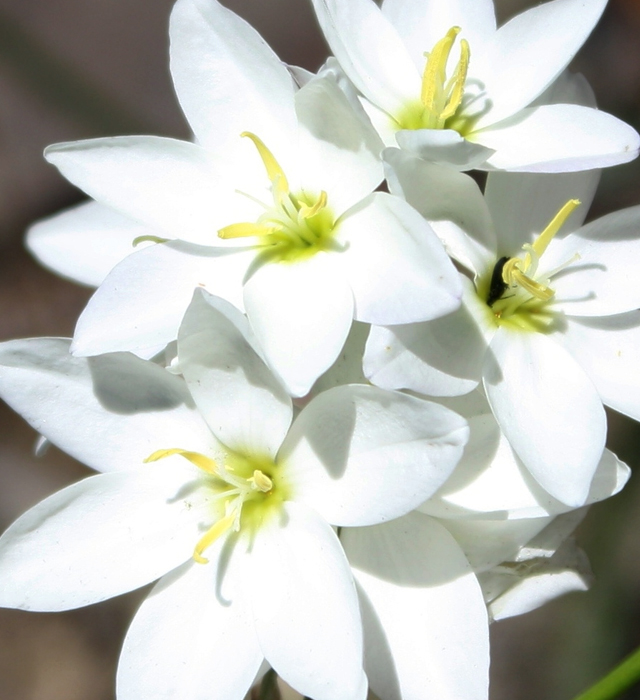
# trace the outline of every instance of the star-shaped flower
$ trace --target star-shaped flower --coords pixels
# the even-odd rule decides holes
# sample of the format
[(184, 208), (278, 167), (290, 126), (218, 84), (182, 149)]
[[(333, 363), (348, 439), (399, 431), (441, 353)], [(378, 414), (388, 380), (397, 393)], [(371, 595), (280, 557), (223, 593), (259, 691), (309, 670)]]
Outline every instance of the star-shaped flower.
[(350, 80), (361, 93), (365, 108), (388, 146), (397, 144), (429, 160), (462, 169), (476, 168), (548, 172), (570, 171), (615, 165), (636, 158), (640, 145), (640, 136), (632, 128), (612, 116), (585, 106), (561, 103), (541, 104), (536, 101), (571, 61), (592, 30), (606, 5), (606, 0), (554, 0), (527, 10), (497, 29), (492, 0), (384, 0), (380, 9), (373, 0), (312, 0), (321, 26), (331, 49)]
[(149, 137), (123, 137), (57, 145), (47, 149), (47, 156), (69, 179), (101, 203), (159, 233), (151, 237), (157, 244), (127, 257), (105, 280), (78, 321), (73, 350), (78, 355), (123, 350), (145, 351), (173, 340), (195, 287), (204, 287), (245, 310), (271, 367), (282, 377), (292, 395), (305, 395), (315, 380), (337, 357), (354, 318), (365, 322), (400, 323), (436, 317), (459, 306), (460, 288), (455, 271), (427, 223), (405, 202), (375, 190), (382, 177), (381, 141), (352, 109), (346, 96), (330, 78), (317, 78), (298, 91), (290, 74), (253, 29), (215, 0), (178, 0), (171, 17), (172, 71), (178, 95), (196, 136), (196, 143)]
[[(437, 227), (450, 253), (468, 269), (473, 280), (463, 275), (465, 289), (462, 309), (438, 321), (372, 330), (365, 358), (365, 372), (375, 384), (389, 388), (407, 387), (429, 395), (452, 395), (466, 393), (482, 382), (494, 414), (511, 445), (542, 486), (559, 500), (575, 507), (584, 503), (604, 446), (606, 423), (602, 402), (635, 418), (640, 418), (637, 359), (640, 342), (640, 289), (636, 281), (635, 261), (640, 251), (640, 208), (619, 211), (580, 228), (595, 189), (597, 174), (520, 175), (494, 173), (489, 176), (484, 200), (478, 191), (467, 203), (464, 220)], [(429, 218), (443, 203), (425, 201), (434, 166), (397, 150), (386, 153), (394, 172), (392, 190), (402, 193)], [(475, 187), (462, 173), (451, 173), (450, 178), (464, 178), (461, 188)]]
[(362, 668), (362, 633), (356, 593), (348, 564), (332, 526), (370, 525), (403, 515), (433, 493), (448, 477), (461, 454), (467, 435), (466, 421), (450, 410), (415, 398), (363, 385), (341, 386), (316, 396), (292, 422), (292, 403), (283, 387), (263, 362), (244, 316), (228, 304), (198, 292), (186, 315), (178, 343), (179, 365), (185, 379), (127, 353), (76, 359), (68, 353), (69, 341), (53, 339), (13, 340), (0, 346), (0, 394), (48, 438), (102, 472), (53, 495), (23, 515), (0, 539), (1, 605), (32, 610), (63, 610), (93, 603), (160, 579), (138, 613), (126, 639), (119, 670), (119, 697), (243, 698), (264, 658), (296, 689), (315, 698), (365, 698), (366, 681)]

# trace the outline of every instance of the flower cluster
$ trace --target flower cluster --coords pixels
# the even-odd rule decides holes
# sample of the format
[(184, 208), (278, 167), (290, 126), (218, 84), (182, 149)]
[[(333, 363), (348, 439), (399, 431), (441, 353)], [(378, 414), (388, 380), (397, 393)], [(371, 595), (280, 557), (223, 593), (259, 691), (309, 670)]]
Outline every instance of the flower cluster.
[[(631, 127), (596, 108), (589, 85), (565, 69), (599, 19), (607, 0), (550, 0), (498, 27), (489, 0), (312, 0), (333, 55), (317, 74), (282, 64), (251, 26), (215, 0), (178, 0), (171, 15), (171, 68), (177, 95), (194, 134), (189, 142), (149, 135), (56, 144), (45, 157), (93, 200), (33, 226), (26, 239), (34, 255), (57, 273), (96, 287), (71, 339), (37, 338), (0, 343), (0, 396), (49, 440), (99, 473), (45, 499), (18, 519), (0, 539), (1, 606), (53, 612), (87, 605), (157, 581), (131, 624), (118, 669), (118, 697), (175, 700), (240, 700), (269, 667), (303, 695), (319, 700), (364, 700), (370, 688), (381, 700), (487, 700), (490, 621), (526, 612), (565, 592), (588, 587), (589, 568), (570, 535), (590, 504), (619, 492), (630, 470), (605, 448), (606, 422), (603, 403), (640, 420), (640, 288), (634, 275), (635, 253), (640, 252), (640, 207), (583, 225), (602, 168), (632, 160), (640, 150), (640, 137)], [(487, 171), (484, 189), (467, 172)]]

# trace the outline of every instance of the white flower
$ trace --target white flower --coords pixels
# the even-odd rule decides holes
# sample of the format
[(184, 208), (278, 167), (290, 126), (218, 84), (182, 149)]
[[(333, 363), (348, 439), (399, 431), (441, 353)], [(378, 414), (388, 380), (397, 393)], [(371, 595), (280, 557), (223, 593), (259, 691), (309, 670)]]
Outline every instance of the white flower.
[[(494, 413), (509, 442), (540, 484), (558, 499), (572, 506), (583, 505), (604, 447), (606, 423), (602, 402), (635, 418), (640, 418), (640, 392), (637, 360), (640, 341), (640, 287), (637, 283), (636, 260), (640, 252), (640, 207), (614, 213), (580, 228), (597, 182), (597, 174), (534, 175), (494, 174), (489, 176), (484, 202), (478, 191), (457, 223), (437, 227), (450, 253), (469, 269), (475, 281), (463, 277), (465, 289), (462, 309), (436, 322), (372, 330), (365, 358), (365, 374), (385, 389), (404, 387), (432, 395), (453, 395), (468, 392), (482, 381)], [(386, 154), (396, 173), (391, 189), (405, 194), (427, 216), (441, 205), (423, 201), (435, 167), (396, 150)], [(466, 178), (457, 172), (449, 177)]]
[(245, 317), (227, 303), (198, 293), (185, 318), (179, 340), (179, 364), (186, 380), (126, 353), (76, 359), (68, 353), (69, 341), (50, 339), (13, 340), (0, 346), (0, 394), (46, 437), (103, 472), (66, 488), (25, 513), (0, 539), (1, 605), (32, 610), (61, 610), (86, 605), (144, 585), (162, 577), (138, 613), (127, 636), (119, 668), (119, 698), (243, 698), (264, 657), (291, 686), (314, 698), (365, 698), (367, 685), (362, 668), (362, 633), (356, 593), (346, 558), (331, 526), (370, 525), (405, 514), (434, 492), (452, 472), (468, 435), (465, 421), (447, 408), (369, 386), (343, 386), (320, 394), (292, 422), (292, 402), (257, 354)]
[(556, 0), (531, 8), (497, 29), (492, 0), (384, 0), (380, 9), (372, 0), (312, 0), (321, 26), (331, 49), (345, 72), (364, 97), (363, 104), (386, 143), (413, 151), (429, 161), (449, 164), (460, 169), (476, 168), (552, 172), (587, 169), (615, 165), (635, 158), (640, 147), (640, 137), (632, 128), (612, 116), (587, 107), (570, 104), (532, 104), (563, 71), (589, 35), (606, 5), (606, 0)]
[[(375, 190), (382, 177), (379, 137), (352, 109), (346, 96), (330, 78), (317, 78), (297, 91), (288, 70), (245, 22), (214, 0), (179, 0), (171, 16), (172, 72), (180, 100), (196, 136), (196, 144), (153, 137), (123, 137), (57, 145), (47, 149), (47, 157), (73, 182), (101, 203), (157, 232), (159, 244), (129, 256), (108, 276), (78, 321), (73, 349), (76, 354), (95, 354), (118, 350), (144, 350), (173, 340), (195, 287), (204, 287), (245, 310), (272, 367), (283, 379), (292, 395), (305, 395), (314, 381), (337, 357), (354, 318), (365, 322), (400, 323), (436, 317), (459, 306), (460, 287), (454, 269), (428, 225), (407, 203)], [(100, 218), (101, 210), (84, 210), (89, 217)]]

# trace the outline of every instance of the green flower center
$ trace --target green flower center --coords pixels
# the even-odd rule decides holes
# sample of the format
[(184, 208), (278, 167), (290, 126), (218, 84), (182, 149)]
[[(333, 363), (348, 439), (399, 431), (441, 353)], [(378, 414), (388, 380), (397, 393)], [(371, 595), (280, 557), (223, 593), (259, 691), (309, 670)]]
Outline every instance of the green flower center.
[(143, 461), (147, 463), (156, 461), (172, 455), (180, 455), (206, 473), (206, 486), (212, 493), (213, 516), (214, 522), (195, 545), (193, 557), (196, 562), (204, 564), (209, 562), (203, 555), (204, 551), (216, 541), (220, 536), (229, 531), (241, 532), (252, 537), (265, 521), (280, 513), (284, 502), (289, 499), (290, 489), (282, 474), (282, 468), (268, 457), (248, 456), (233, 452), (228, 453), (224, 464), (220, 464), (211, 458), (199, 453), (176, 448), (157, 450)]
[(557, 320), (557, 314), (551, 307), (550, 303), (555, 293), (551, 286), (551, 278), (575, 260), (575, 256), (543, 277), (538, 274), (538, 267), (540, 259), (557, 233), (580, 202), (574, 199), (567, 202), (532, 244), (524, 244), (522, 255), (513, 257), (502, 256), (488, 272), (480, 277), (477, 283), (477, 292), (486, 304), (492, 319), (496, 324), (533, 332), (552, 332)]
[(249, 138), (255, 145), (271, 183), (272, 205), (262, 204), (265, 210), (255, 222), (245, 222), (232, 224), (219, 230), (218, 234), (220, 238), (227, 239), (246, 237), (257, 237), (263, 254), (268, 261), (291, 262), (309, 257), (320, 250), (326, 250), (333, 247), (333, 235), (336, 225), (334, 216), (327, 202), (327, 193), (323, 191), (316, 195), (307, 192), (291, 193), (288, 181), (283, 170), (271, 152), (257, 136), (249, 132), (243, 132), (241, 136)]

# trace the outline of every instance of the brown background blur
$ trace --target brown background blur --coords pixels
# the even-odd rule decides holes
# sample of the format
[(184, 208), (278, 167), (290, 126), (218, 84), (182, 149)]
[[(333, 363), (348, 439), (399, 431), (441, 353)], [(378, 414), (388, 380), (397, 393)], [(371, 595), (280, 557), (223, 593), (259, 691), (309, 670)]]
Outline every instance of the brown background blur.
[[(72, 334), (75, 320), (90, 293), (39, 268), (23, 249), (22, 238), (28, 223), (80, 200), (82, 195), (66, 183), (42, 158), (42, 149), (52, 142), (118, 134), (147, 133), (186, 138), (190, 135), (173, 94), (167, 63), (167, 21), (173, 0), (0, 0), (0, 340), (27, 336)], [(528, 615), (493, 626), (492, 700), (569, 700), (640, 643), (640, 487), (633, 478), (622, 495), (592, 509), (578, 536), (596, 572), (596, 583), (589, 593), (570, 595)], [(138, 592), (85, 610), (53, 615), (0, 610), (0, 700), (108, 700), (114, 697), (114, 677), (120, 643), (142, 594)], [(602, 22), (572, 66), (587, 75), (602, 107), (640, 128), (640, 1), (611, 0)], [(0, 530), (44, 496), (89, 473), (86, 469), (53, 448), (40, 460), (33, 456), (35, 434), (17, 415), (0, 405)], [(283, 60), (316, 70), (327, 53), (306, 0), (226, 0), (226, 4), (249, 20), (259, 30)], [(590, 217), (640, 202), (640, 165), (635, 163), (606, 171)], [(631, 420), (610, 414), (610, 447), (636, 469), (640, 431)], [(529, 0), (496, 0), (501, 20), (534, 3)], [(640, 699), (640, 689), (624, 697)]]

